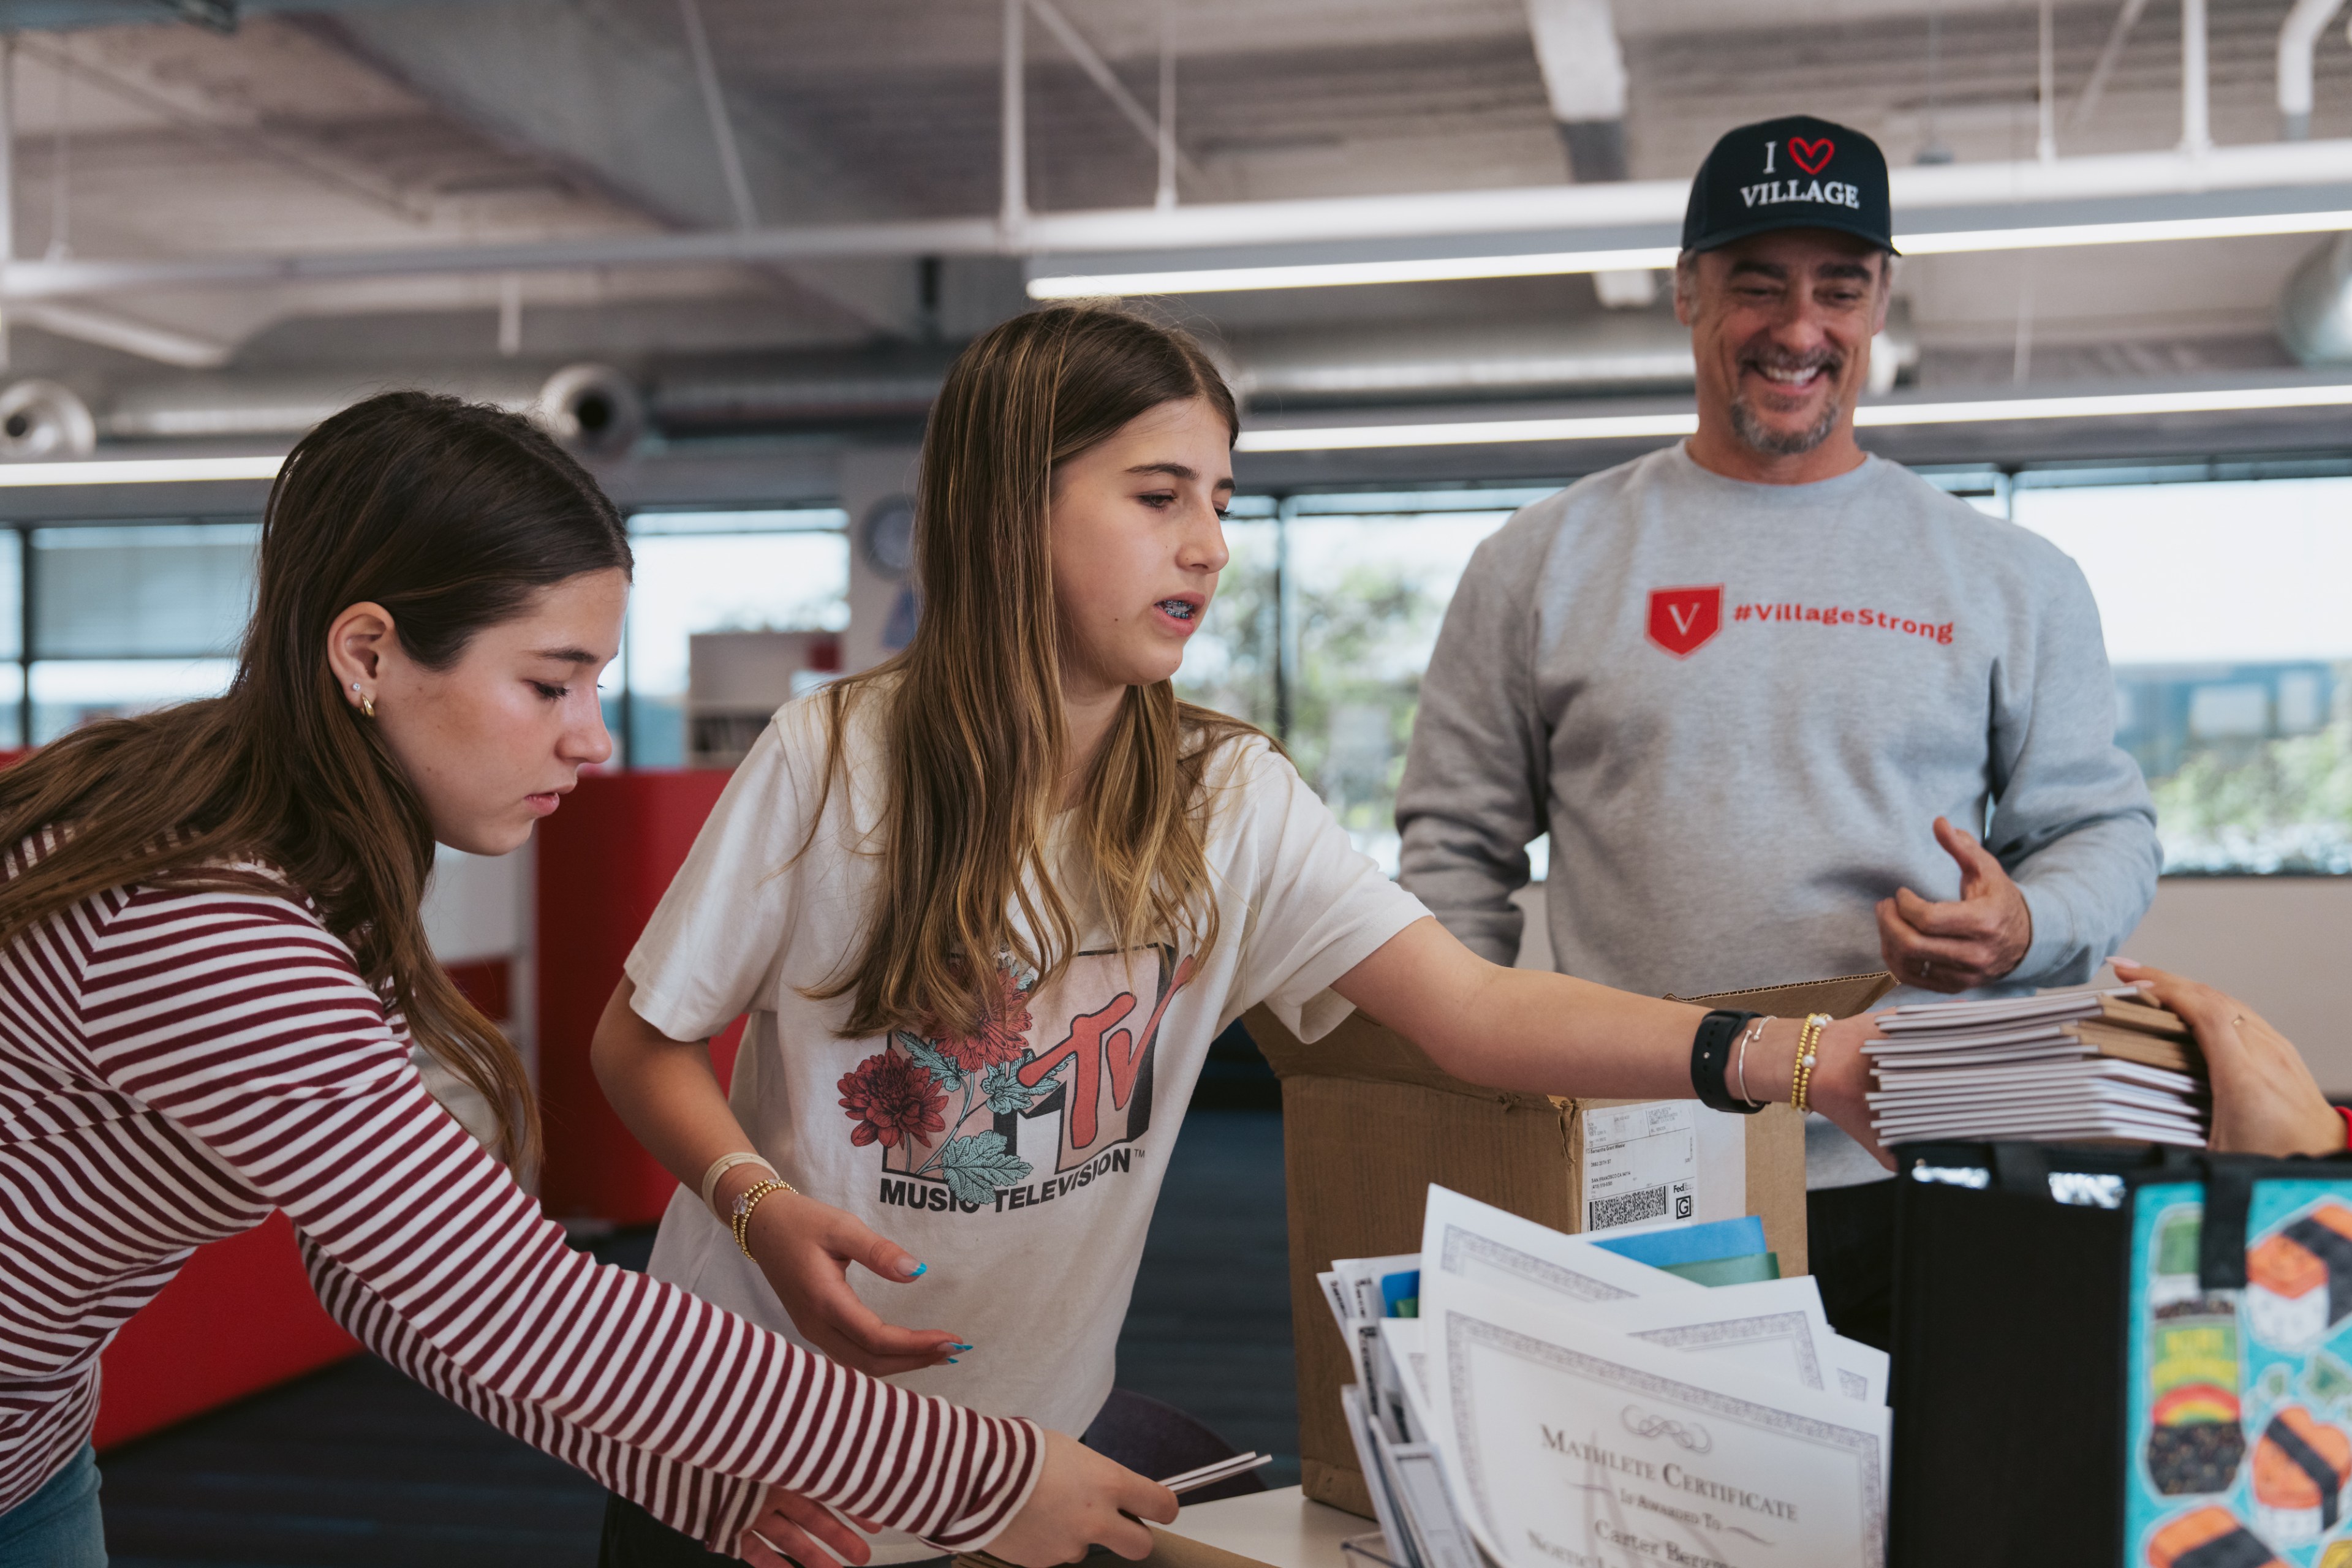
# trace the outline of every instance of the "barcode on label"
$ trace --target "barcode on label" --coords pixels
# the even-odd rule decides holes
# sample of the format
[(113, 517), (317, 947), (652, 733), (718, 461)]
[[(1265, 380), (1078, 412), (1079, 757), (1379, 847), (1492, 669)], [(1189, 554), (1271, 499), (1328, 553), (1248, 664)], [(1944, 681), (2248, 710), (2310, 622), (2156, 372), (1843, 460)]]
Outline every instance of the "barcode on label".
[(1666, 1214), (1667, 1195), (1665, 1186), (1656, 1186), (1642, 1190), (1592, 1200), (1588, 1205), (1587, 1230), (1597, 1230), (1663, 1217)]

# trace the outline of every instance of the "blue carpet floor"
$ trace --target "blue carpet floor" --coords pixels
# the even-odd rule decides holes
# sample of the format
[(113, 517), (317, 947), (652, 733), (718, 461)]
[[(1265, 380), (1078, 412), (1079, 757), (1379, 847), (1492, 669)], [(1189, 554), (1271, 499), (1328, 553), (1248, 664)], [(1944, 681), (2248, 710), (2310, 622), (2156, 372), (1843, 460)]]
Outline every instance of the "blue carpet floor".
[[(365, 1356), (110, 1453), (102, 1462), (109, 1543), (115, 1568), (593, 1568), (604, 1493), (578, 1473), (482, 1424)], [(1172, 1159), (1118, 1349), (1120, 1384), (1192, 1412), (1240, 1448), (1262, 1448), (1281, 1457), (1266, 1479), (1278, 1487), (1297, 1479), (1295, 1388), (1286, 1275), (1280, 1116), (1270, 1111), (1193, 1109)], [(622, 1234), (596, 1248), (608, 1260), (641, 1266), (649, 1237)]]

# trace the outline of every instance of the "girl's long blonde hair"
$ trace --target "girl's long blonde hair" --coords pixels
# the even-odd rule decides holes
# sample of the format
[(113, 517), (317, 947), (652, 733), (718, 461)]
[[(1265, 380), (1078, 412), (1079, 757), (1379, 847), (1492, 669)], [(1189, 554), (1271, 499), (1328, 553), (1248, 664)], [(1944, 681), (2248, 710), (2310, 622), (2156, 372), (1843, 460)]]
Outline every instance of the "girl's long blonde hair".
[[(1009, 320), (973, 341), (951, 367), (927, 428), (917, 497), (916, 564), (922, 612), (913, 642), (889, 662), (830, 687), (828, 793), (844, 765), (845, 728), (860, 705), (876, 704), (887, 786), (875, 844), (882, 868), (858, 952), (845, 972), (812, 995), (853, 998), (844, 1034), (863, 1038), (895, 1029), (961, 1034), (986, 1018), (999, 955), (1010, 955), (1048, 982), (1077, 950), (1081, 906), (1092, 906), (1120, 949), (1183, 934), (1202, 950), (1215, 946), (1220, 927), (1206, 855), (1208, 765), (1225, 741), (1257, 732), (1237, 720), (1178, 700), (1169, 681), (1131, 688), (1085, 779), (1069, 846), (1076, 868), (1048, 864), (1049, 834), (1067, 750), (1048, 532), (1054, 472), (1153, 407), (1202, 398), (1238, 433), (1234, 401), (1212, 361), (1192, 339), (1111, 305), (1052, 306)], [(1092, 885), (1065, 889), (1068, 868)]]

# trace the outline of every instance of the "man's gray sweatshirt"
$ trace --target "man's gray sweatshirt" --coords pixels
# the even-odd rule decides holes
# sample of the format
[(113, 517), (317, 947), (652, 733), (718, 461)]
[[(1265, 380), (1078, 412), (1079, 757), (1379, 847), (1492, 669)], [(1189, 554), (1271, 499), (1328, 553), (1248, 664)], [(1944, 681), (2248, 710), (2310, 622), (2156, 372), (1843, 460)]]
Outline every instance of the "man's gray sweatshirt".
[[(1636, 992), (1687, 996), (1883, 967), (1873, 906), (1903, 885), (1934, 901), (1958, 897), (1960, 871), (1931, 832), (1937, 815), (1978, 833), (2020, 884), (2032, 918), (2032, 945), (2006, 984), (2021, 988), (2084, 982), (2134, 928), (2152, 900), (2159, 862), (2153, 808), (2137, 764), (2115, 744), (2116, 698), (2095, 601), (2077, 566), (2048, 541), (1942, 493), (1898, 465), (1873, 457), (1843, 476), (1802, 486), (1748, 485), (1702, 469), (1679, 445), (1594, 476), (1525, 508), (1479, 547), (1459, 584), (1424, 682), (1398, 802), (1402, 883), (1472, 949), (1506, 965), (1517, 955), (1522, 919), (1509, 894), (1528, 880), (1528, 843), (1550, 834), (1545, 903), (1559, 969)], [(1815, 1186), (1864, 1173), (1816, 1170)]]

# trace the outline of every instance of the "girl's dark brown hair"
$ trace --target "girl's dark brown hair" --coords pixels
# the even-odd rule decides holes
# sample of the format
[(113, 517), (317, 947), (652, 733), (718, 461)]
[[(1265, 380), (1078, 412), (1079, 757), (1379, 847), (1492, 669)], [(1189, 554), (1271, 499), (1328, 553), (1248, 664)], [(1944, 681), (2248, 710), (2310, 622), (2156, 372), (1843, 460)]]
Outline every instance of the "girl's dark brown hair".
[(1009, 953), (1049, 980), (1076, 950), (1079, 905), (1092, 905), (1120, 948), (1187, 932), (1203, 950), (1216, 943), (1219, 924), (1206, 858), (1205, 769), (1223, 741), (1256, 732), (1237, 720), (1178, 701), (1169, 682), (1131, 688), (1084, 782), (1070, 842), (1093, 885), (1069, 889), (1045, 854), (1067, 754), (1048, 526), (1055, 471), (1154, 407), (1201, 399), (1237, 434), (1236, 405), (1213, 363), (1190, 336), (1108, 304), (1053, 305), (1008, 320), (974, 340), (953, 363), (931, 413), (920, 460), (915, 555), (922, 612), (911, 644), (886, 664), (829, 687), (831, 752), (827, 793), (842, 766), (852, 708), (873, 701), (887, 758), (876, 896), (858, 950), (842, 977), (810, 994), (852, 998), (844, 1033), (860, 1038), (895, 1028), (961, 1033), (985, 1016), (997, 956)]
[(429, 668), (449, 668), (481, 630), (523, 612), (537, 591), (586, 572), (633, 567), (622, 519), (585, 471), (527, 419), (499, 409), (414, 391), (373, 397), (322, 423), (292, 450), (269, 496), (262, 530), (254, 611), (226, 695), (79, 727), (0, 775), (0, 846), (58, 829), (47, 851), (0, 885), (0, 944), (100, 890), (169, 877), (174, 886), (252, 886), (225, 863), (255, 860), (276, 867), (317, 904), (329, 929), (351, 946), (361, 972), (403, 1013), (415, 1040), (489, 1102), (503, 1156), (525, 1168), (536, 1163), (539, 1133), (531, 1092), (513, 1045), (459, 993), (430, 953), (420, 913), (436, 847), (424, 808), (374, 727), (345, 700), (328, 662), (327, 633), (341, 610), (369, 601), (389, 610), (403, 651)]

